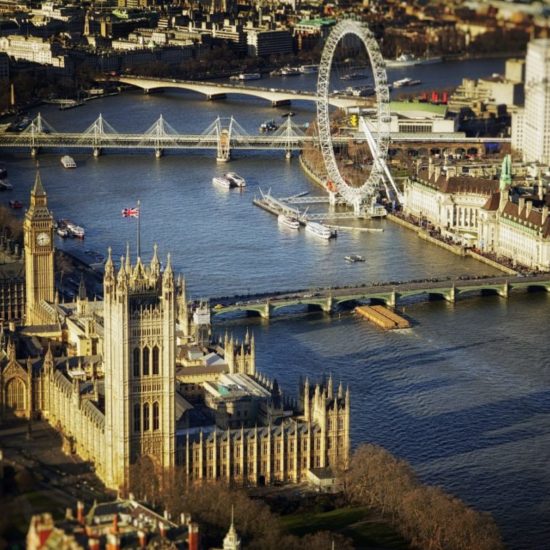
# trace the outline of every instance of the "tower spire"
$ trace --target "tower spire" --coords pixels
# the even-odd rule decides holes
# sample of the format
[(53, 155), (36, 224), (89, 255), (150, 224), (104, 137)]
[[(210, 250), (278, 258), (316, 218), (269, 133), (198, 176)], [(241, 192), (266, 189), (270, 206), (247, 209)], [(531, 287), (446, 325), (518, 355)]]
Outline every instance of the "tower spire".
[(36, 168), (36, 173), (34, 186), (32, 191), (32, 195), (36, 197), (37, 196), (46, 196), (46, 193), (42, 183), (40, 174), (38, 165)]

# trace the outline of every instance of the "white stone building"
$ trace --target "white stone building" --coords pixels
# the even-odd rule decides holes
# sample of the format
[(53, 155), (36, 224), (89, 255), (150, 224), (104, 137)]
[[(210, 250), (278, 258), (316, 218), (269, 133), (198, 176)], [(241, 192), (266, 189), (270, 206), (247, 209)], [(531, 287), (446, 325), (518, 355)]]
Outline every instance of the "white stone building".
[(403, 212), (431, 225), (443, 235), (466, 245), (472, 245), (478, 238), (480, 211), (494, 191), (498, 190), (498, 181), (467, 176), (448, 176), (442, 172), (441, 167), (430, 163), (429, 170), (421, 171), (417, 176), (408, 178), (405, 184), (404, 191)]

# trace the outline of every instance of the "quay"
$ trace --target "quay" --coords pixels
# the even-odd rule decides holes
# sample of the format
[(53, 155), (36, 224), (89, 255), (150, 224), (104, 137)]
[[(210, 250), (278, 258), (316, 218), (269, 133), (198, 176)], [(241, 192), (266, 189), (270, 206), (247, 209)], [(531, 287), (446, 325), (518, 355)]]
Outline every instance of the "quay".
[(347, 287), (316, 289), (314, 291), (300, 290), (277, 293), (227, 297), (211, 298), (213, 320), (225, 314), (241, 312), (250, 315), (257, 315), (267, 320), (277, 313), (283, 314), (291, 308), (294, 314), (297, 306), (305, 307), (307, 311), (322, 311), (330, 315), (338, 310), (350, 309), (362, 304), (371, 305), (382, 304), (392, 308), (411, 300), (444, 300), (452, 304), (459, 300), (477, 296), (496, 295), (506, 299), (512, 292), (531, 292), (535, 291), (550, 292), (550, 272), (538, 275), (507, 277), (493, 277), (466, 279), (438, 279), (426, 281), (393, 282), (377, 284), (373, 283)]
[(381, 305), (376, 305), (372, 306), (357, 306), (354, 311), (374, 324), (386, 330), (411, 328), (408, 320), (400, 316), (394, 312)]

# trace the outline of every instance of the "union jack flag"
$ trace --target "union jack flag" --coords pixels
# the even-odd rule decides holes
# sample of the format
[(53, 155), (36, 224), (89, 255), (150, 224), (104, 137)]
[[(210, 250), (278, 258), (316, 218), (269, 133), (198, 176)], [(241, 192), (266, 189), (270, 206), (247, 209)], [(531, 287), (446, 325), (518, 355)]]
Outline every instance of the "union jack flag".
[(124, 208), (122, 211), (122, 216), (125, 217), (131, 217), (138, 218), (139, 216), (139, 207), (134, 207), (136, 208)]

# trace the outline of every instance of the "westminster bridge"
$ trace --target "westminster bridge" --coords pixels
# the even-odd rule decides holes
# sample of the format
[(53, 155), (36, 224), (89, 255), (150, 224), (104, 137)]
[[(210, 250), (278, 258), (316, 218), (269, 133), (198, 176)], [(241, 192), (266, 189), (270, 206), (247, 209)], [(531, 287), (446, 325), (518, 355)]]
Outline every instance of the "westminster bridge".
[(240, 312), (259, 316), (268, 320), (278, 311), (282, 313), (285, 308), (303, 306), (310, 310), (318, 310), (330, 314), (340, 308), (352, 307), (357, 303), (381, 303), (391, 307), (402, 305), (412, 299), (441, 299), (453, 303), (462, 298), (484, 295), (496, 295), (506, 298), (514, 291), (541, 291), (550, 292), (550, 273), (528, 276), (445, 279), (432, 279), (424, 281), (395, 282), (376, 284), (370, 284), (309, 290), (288, 291), (271, 294), (261, 294), (216, 298), (210, 298), (212, 314), (216, 317), (231, 313)]

